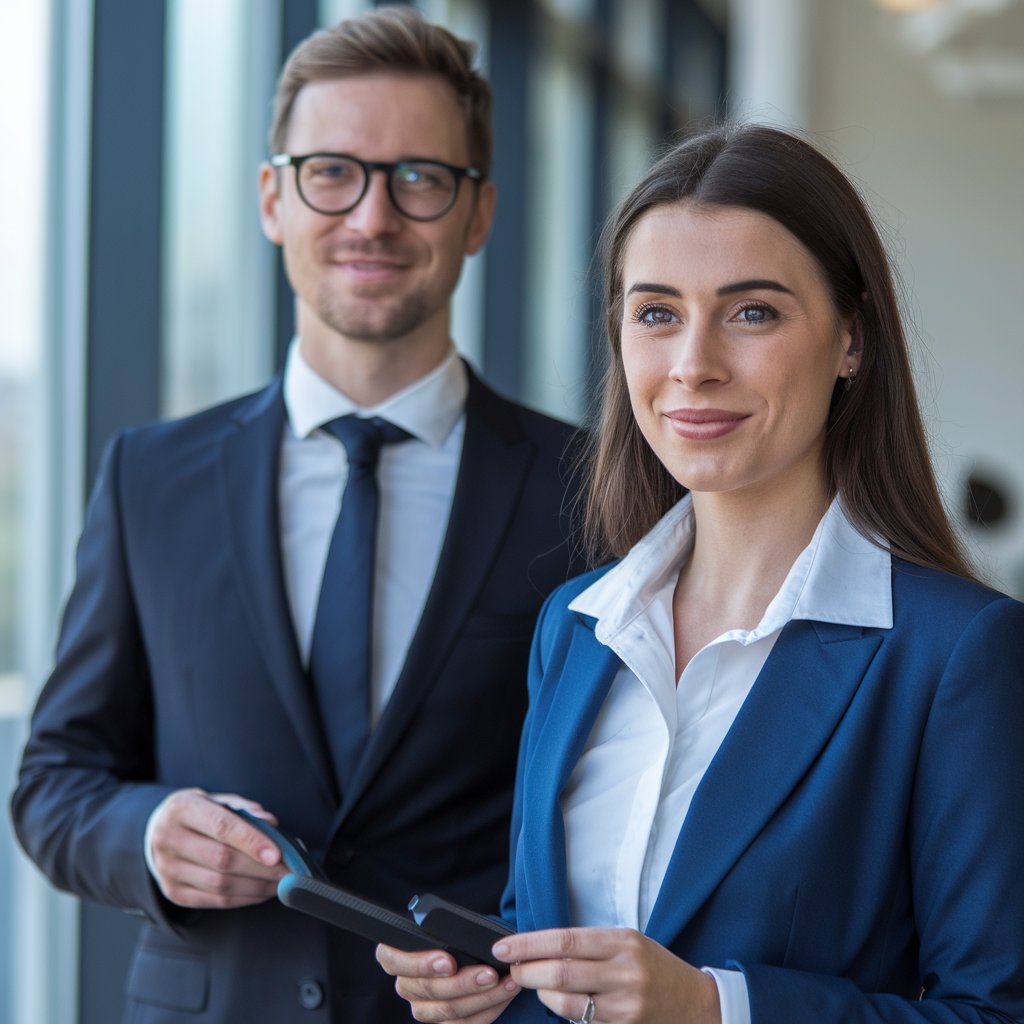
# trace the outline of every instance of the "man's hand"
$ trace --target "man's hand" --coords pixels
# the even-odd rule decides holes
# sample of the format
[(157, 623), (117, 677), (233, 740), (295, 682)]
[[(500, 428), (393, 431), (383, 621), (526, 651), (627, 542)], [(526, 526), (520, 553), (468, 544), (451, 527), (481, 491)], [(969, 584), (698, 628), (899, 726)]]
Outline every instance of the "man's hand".
[(454, 959), (442, 951), (405, 952), (380, 944), (377, 948), (377, 960), (389, 975), (396, 977), (396, 992), (409, 1002), (414, 1019), (423, 1022), (461, 1021), (465, 1024), (491, 1024), (521, 989), (509, 976), (499, 982), (498, 974), (492, 967), (478, 964), (465, 967), (456, 972)]
[(273, 842), (224, 805), (241, 807), (277, 825), (276, 818), (255, 802), (233, 794), (209, 794), (199, 789), (178, 790), (165, 798), (152, 813), (146, 831), (150, 867), (164, 896), (177, 905), (190, 908), (234, 908), (262, 902), (276, 895), (276, 883), (287, 871), (281, 860), (281, 853)]

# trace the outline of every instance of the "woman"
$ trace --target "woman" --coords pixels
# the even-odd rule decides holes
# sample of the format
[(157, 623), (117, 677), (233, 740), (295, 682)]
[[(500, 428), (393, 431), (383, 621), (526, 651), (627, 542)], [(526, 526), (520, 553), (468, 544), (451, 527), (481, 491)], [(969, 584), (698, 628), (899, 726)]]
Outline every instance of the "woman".
[(458, 971), (444, 953), (404, 954), (381, 946), (377, 955), (420, 1020), (506, 1021), (553, 1014), (598, 1023), (1011, 1021), (1024, 1013), (1024, 606), (975, 582), (942, 508), (930, 466), (888, 262), (864, 204), (834, 163), (782, 130), (747, 127), (703, 133), (672, 150), (633, 191), (612, 222), (606, 252), (610, 363), (590, 465), (589, 530), (618, 562), (565, 585), (549, 599), (537, 627), (531, 670), (531, 708), (522, 739), (510, 882), (503, 914), (521, 933), (496, 945), (496, 956), (513, 965), (507, 979), (482, 966)]

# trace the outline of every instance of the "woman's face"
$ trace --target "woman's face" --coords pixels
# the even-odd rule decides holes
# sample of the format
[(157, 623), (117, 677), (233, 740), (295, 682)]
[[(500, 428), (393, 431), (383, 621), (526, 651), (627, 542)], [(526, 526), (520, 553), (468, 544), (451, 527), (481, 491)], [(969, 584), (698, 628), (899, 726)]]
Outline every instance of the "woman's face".
[(652, 208), (635, 223), (623, 257), (622, 359), (634, 415), (649, 445), (677, 481), (695, 492), (765, 491), (788, 486), (824, 488), (823, 447), (826, 420), (836, 380), (859, 366), (859, 355), (852, 353), (849, 325), (840, 323), (818, 265), (802, 244), (773, 218), (738, 207), (702, 208), (683, 203)]

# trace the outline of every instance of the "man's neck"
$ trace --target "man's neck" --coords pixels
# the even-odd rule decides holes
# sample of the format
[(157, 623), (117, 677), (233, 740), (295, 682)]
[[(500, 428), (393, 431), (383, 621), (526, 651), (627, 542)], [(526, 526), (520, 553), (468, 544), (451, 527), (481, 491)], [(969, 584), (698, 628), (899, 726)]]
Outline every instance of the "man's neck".
[(332, 332), (328, 334), (321, 330), (305, 331), (299, 326), (299, 347), (304, 359), (315, 372), (359, 406), (372, 407), (423, 378), (443, 362), (451, 350), (451, 343), (446, 330), (386, 341), (355, 341)]

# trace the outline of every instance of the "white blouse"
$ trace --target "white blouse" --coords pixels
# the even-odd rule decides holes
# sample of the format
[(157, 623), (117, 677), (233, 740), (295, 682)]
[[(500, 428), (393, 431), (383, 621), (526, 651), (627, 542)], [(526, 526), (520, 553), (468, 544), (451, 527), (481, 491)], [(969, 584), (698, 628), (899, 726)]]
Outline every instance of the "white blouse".
[[(694, 522), (690, 496), (684, 497), (617, 565), (570, 603), (571, 610), (596, 618), (595, 636), (623, 662), (560, 801), (566, 834), (571, 916), (577, 926), (622, 926), (645, 930), (694, 794), (785, 625), (793, 618), (883, 628), (892, 627), (891, 560), (888, 550), (867, 540), (854, 529), (838, 500), (833, 502), (755, 628), (726, 631), (697, 652), (676, 682), (672, 597), (680, 569), (692, 551)], [(749, 1023), (749, 1007), (742, 973), (715, 969), (726, 1024)]]

